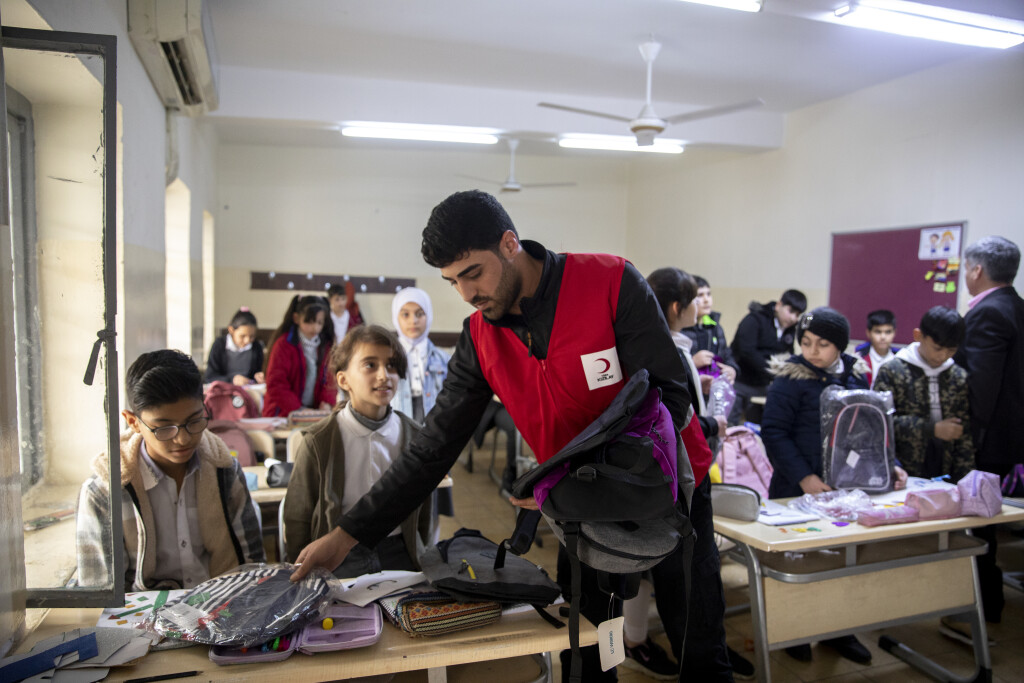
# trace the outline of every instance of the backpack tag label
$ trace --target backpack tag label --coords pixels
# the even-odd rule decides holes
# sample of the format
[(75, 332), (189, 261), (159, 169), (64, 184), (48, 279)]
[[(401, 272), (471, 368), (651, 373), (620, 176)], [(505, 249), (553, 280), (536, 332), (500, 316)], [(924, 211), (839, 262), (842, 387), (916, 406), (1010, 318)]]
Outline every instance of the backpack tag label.
[(602, 671), (606, 671), (625, 661), (625, 647), (623, 637), (623, 631), (624, 617), (620, 616), (603, 622), (597, 627), (598, 641)]
[(588, 354), (584, 354), (580, 356), (589, 390), (595, 390), (607, 386), (615, 385), (623, 379), (616, 348), (614, 346), (606, 350)]
[(860, 459), (860, 454), (855, 451), (851, 449), (846, 459), (846, 465), (851, 468), (855, 468)]

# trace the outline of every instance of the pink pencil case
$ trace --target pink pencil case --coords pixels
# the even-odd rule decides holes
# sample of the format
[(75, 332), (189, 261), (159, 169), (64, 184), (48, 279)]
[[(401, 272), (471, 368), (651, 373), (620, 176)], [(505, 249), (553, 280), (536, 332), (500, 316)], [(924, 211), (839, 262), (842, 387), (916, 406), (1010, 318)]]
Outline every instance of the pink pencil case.
[(857, 520), (860, 525), (870, 527), (919, 521), (919, 513), (917, 509), (911, 508), (905, 505), (896, 507), (865, 510), (860, 512)]
[(948, 488), (926, 489), (908, 492), (905, 502), (906, 507), (915, 508), (919, 513), (920, 521), (944, 519), (961, 516), (961, 502), (959, 489), (955, 488)]
[[(295, 650), (310, 655), (321, 652), (357, 648), (374, 644), (380, 639), (383, 626), (382, 614), (376, 603), (361, 607), (345, 603), (338, 603), (328, 607), (320, 617), (296, 633), (283, 636), (280, 640), (281, 647), (277, 650), (263, 650), (262, 646), (254, 646), (245, 650), (216, 646), (210, 648), (209, 659), (219, 665), (239, 664), (253, 662), (272, 662), (286, 660)], [(324, 627), (324, 622), (329, 617), (333, 622), (330, 629)]]
[(1003, 501), (999, 477), (995, 474), (977, 470), (972, 470), (957, 483), (961, 498), (962, 515), (969, 516), (993, 517), (1001, 512)]

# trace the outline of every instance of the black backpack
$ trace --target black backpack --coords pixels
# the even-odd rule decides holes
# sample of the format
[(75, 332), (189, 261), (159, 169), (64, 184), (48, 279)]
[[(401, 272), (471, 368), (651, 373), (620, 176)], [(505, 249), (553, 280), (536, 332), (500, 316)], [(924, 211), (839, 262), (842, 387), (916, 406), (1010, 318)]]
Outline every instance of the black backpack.
[[(512, 496), (525, 499), (535, 495), (535, 485), (557, 479), (538, 511), (520, 511), (514, 535), (502, 545), (518, 555), (529, 549), (542, 514), (567, 552), (571, 567), (570, 642), (573, 654), (569, 680), (580, 681), (582, 662), (579, 651), (579, 616), (581, 597), (580, 562), (598, 571), (603, 590), (626, 600), (637, 594), (642, 572), (654, 566), (682, 546), (685, 566), (690, 566), (695, 535), (683, 501), (674, 502), (676, 482), (665, 472), (655, 453), (657, 439), (662, 453), (674, 449), (676, 476), (686, 490), (692, 492), (693, 475), (685, 451), (657, 390), (650, 391), (647, 370), (641, 370), (632, 376), (607, 409), (589, 426), (554, 456), (513, 483)], [(688, 602), (691, 574), (686, 573), (683, 578)], [(566, 472), (559, 480), (557, 472)]]
[(547, 621), (558, 627), (565, 625), (541, 609), (553, 603), (560, 595), (560, 588), (541, 567), (521, 557), (506, 556), (505, 549), (485, 537), (478, 531), (462, 528), (452, 536), (425, 550), (418, 559), (422, 570), (432, 586), (461, 601), (494, 601), (505, 604), (528, 603)]
[(894, 486), (893, 470), (895, 462), (893, 435), (893, 400), (890, 392), (880, 392), (864, 389), (846, 389), (833, 385), (823, 390), (820, 399), (821, 426), (823, 441), (823, 473), (825, 483), (835, 489), (860, 489), (871, 494), (892, 491)]

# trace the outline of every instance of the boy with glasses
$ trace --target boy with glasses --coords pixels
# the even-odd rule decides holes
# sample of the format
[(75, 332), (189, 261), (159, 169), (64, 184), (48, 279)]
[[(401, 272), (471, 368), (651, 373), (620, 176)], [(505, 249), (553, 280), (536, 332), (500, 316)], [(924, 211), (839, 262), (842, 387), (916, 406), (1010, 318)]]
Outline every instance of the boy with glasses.
[[(126, 564), (124, 582), (126, 591), (192, 587), (241, 564), (265, 561), (261, 531), (241, 467), (220, 438), (206, 430), (209, 419), (203, 404), (202, 376), (192, 359), (178, 350), (163, 350), (142, 354), (129, 368), (126, 379), (126, 398), (129, 408), (121, 413), (129, 427), (120, 437), (122, 515)], [(103, 452), (93, 462), (94, 475), (82, 485), (77, 512), (78, 582), (84, 586), (107, 584), (112, 563), (109, 546), (108, 455)]]

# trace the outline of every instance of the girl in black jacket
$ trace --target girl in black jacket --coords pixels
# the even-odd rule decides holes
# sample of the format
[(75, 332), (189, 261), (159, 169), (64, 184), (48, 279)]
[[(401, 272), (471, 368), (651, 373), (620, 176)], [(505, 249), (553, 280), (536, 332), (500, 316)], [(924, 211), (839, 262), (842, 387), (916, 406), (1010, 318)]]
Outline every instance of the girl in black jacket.
[(264, 382), (263, 364), (264, 360), (263, 344), (256, 337), (258, 328), (256, 318), (246, 307), (242, 307), (234, 315), (228, 325), (226, 334), (216, 339), (210, 349), (204, 378), (204, 382), (223, 381), (239, 386)]

